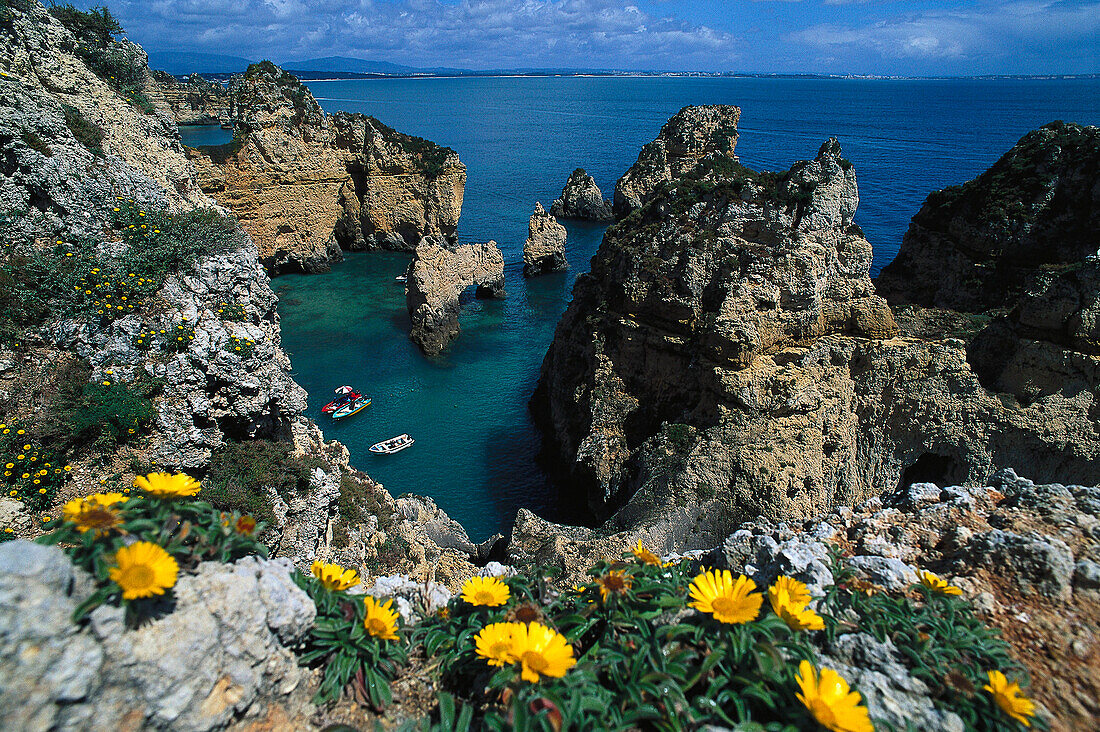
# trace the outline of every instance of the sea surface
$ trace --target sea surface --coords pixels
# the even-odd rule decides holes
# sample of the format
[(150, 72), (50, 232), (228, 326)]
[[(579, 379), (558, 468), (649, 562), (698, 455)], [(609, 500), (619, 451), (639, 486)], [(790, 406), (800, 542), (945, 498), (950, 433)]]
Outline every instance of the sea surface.
[[(894, 258), (909, 221), (930, 191), (969, 180), (990, 166), (1026, 132), (1054, 119), (1100, 124), (1100, 80), (905, 80), (523, 77), (517, 78), (392, 79), (308, 83), (326, 112), (341, 110), (371, 114), (396, 129), (455, 148), (469, 171), (458, 236), (461, 241), (497, 240), (506, 259), (506, 301), (464, 300), (460, 337), (440, 359), (425, 359), (410, 341), (402, 286), (393, 281), (406, 267), (408, 256), (394, 253), (353, 254), (326, 275), (282, 275), (272, 283), (279, 295), (284, 348), (290, 353), (296, 380), (309, 391), (309, 412), (329, 437), (348, 445), (353, 462), (397, 495), (408, 492), (431, 496), (478, 541), (509, 528), (517, 508), (525, 507), (556, 521), (578, 520), (577, 506), (563, 505), (535, 461), (540, 442), (526, 408), (555, 325), (569, 302), (573, 278), (587, 268), (604, 232), (601, 226), (567, 222), (570, 271), (526, 281), (521, 274), (522, 249), (535, 201), (549, 207), (574, 167), (585, 167), (610, 199), (615, 182), (670, 116), (687, 104), (727, 103), (742, 107), (737, 155), (751, 168), (777, 170), (813, 156), (828, 137), (837, 136), (858, 175), (861, 203), (856, 218), (875, 248), (874, 273)], [(339, 384), (352, 384), (371, 396), (374, 404), (356, 416), (335, 423), (319, 411)], [(371, 455), (369, 445), (406, 431), (417, 440), (414, 446), (393, 456)]]

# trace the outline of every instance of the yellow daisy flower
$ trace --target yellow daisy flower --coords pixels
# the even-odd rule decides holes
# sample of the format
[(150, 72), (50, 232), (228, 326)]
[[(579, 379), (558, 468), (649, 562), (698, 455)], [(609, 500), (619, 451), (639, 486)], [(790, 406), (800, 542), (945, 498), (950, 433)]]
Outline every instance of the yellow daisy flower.
[(383, 640), (397, 640), (396, 630), (397, 626), (397, 614), (392, 608), (392, 600), (387, 600), (383, 603), (379, 603), (373, 596), (366, 596), (364, 600), (366, 611), (366, 615), (364, 619), (364, 626), (369, 634)]
[(522, 665), (521, 678), (532, 683), (539, 681), (542, 676), (561, 678), (576, 662), (572, 647), (560, 633), (537, 622), (527, 624), (513, 624), (514, 654)]
[(741, 574), (735, 582), (729, 570), (716, 570), (702, 573), (693, 580), (690, 589), (690, 596), (694, 601), (689, 605), (701, 612), (710, 614), (720, 622), (732, 624), (746, 623), (756, 619), (763, 601), (763, 595), (755, 592), (756, 586), (752, 580)]
[(201, 483), (183, 473), (173, 475), (166, 472), (159, 472), (135, 478), (133, 485), (158, 498), (172, 498), (193, 496), (201, 490)]
[(178, 573), (178, 565), (175, 559), (156, 543), (142, 541), (119, 549), (114, 558), (115, 565), (109, 571), (110, 578), (123, 590), (123, 599), (129, 600), (160, 595), (176, 584)]
[(859, 693), (850, 691), (849, 684), (836, 671), (826, 668), (820, 669), (820, 675), (810, 662), (803, 660), (800, 664), (796, 680), (801, 690), (796, 696), (811, 712), (816, 720), (824, 727), (832, 732), (873, 732), (874, 728), (870, 720), (867, 708), (861, 704), (862, 698)]
[(768, 595), (773, 607), (785, 598), (786, 603), (794, 607), (806, 607), (812, 598), (805, 584), (792, 578), (780, 575), (768, 591)]
[(778, 616), (793, 630), (824, 630), (823, 618), (813, 610), (807, 607), (796, 607), (789, 604), (782, 604), (777, 608), (773, 602), (773, 608)]
[(93, 531), (95, 536), (101, 536), (118, 527), (122, 522), (122, 518), (114, 506), (129, 499), (118, 493), (110, 494), (96, 494), (83, 498), (75, 498), (67, 502), (62, 509), (63, 516), (65, 520), (75, 524), (77, 529), (82, 533)]
[(931, 572), (921, 570), (919, 574), (922, 585), (931, 590), (938, 593), (956, 596), (962, 596), (962, 590), (958, 587), (949, 584), (946, 580)]
[(504, 582), (495, 577), (472, 577), (464, 583), (461, 593), (461, 598), (466, 602), (474, 606), (497, 607), (505, 604), (510, 596), (510, 590)]
[(357, 572), (352, 569), (345, 569), (342, 565), (331, 563), (323, 563), (319, 561), (314, 561), (311, 566), (311, 573), (318, 578), (323, 586), (330, 590), (345, 590), (359, 584), (361, 580)]
[(601, 599), (605, 604), (612, 595), (619, 596), (624, 595), (632, 587), (632, 581), (630, 577), (625, 575), (625, 570), (612, 570), (596, 579), (596, 583), (599, 589)]
[(517, 662), (519, 660), (515, 652), (515, 644), (514, 629), (517, 624), (513, 623), (493, 623), (483, 628), (475, 638), (477, 655), (485, 658), (488, 664), (494, 666), (500, 666)]
[(1035, 703), (1021, 693), (1021, 689), (1018, 682), (1009, 683), (1007, 677), (1001, 671), (993, 670), (988, 672), (989, 684), (983, 686), (983, 689), (989, 692), (1000, 709), (1026, 727), (1031, 727), (1030, 718), (1035, 716)]
[(639, 539), (636, 547), (632, 548), (631, 552), (637, 560), (644, 564), (657, 566), (661, 566), (660, 558), (642, 545), (641, 539)]

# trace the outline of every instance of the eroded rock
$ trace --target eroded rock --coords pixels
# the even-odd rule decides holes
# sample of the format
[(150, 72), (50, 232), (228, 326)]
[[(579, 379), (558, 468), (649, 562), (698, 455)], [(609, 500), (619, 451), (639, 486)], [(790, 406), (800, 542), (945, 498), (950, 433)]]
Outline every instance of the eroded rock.
[(558, 218), (593, 221), (610, 221), (614, 219), (613, 204), (604, 198), (594, 179), (582, 168), (577, 168), (570, 175), (559, 197), (553, 203), (550, 210), (551, 215)]
[(528, 277), (551, 272), (567, 269), (568, 265), (565, 255), (565, 246), (567, 234), (565, 227), (558, 223), (553, 215), (546, 212), (540, 203), (537, 203), (529, 222), (529, 235), (524, 246), (524, 275)]

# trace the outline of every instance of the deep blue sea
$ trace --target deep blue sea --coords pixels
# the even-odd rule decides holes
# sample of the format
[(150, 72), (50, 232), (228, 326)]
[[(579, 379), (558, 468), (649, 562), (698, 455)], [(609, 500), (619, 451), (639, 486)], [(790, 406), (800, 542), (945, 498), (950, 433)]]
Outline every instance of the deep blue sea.
[[(561, 504), (534, 460), (540, 444), (526, 405), (556, 323), (568, 303), (573, 278), (586, 268), (602, 237), (602, 227), (567, 222), (570, 272), (524, 281), (520, 269), (528, 218), (537, 200), (549, 207), (574, 167), (586, 167), (610, 199), (614, 183), (672, 114), (687, 104), (726, 103), (742, 106), (738, 154), (745, 165), (760, 169), (785, 169), (796, 160), (812, 158), (828, 136), (837, 136), (857, 172), (862, 200), (856, 218), (875, 248), (875, 273), (893, 258), (910, 219), (930, 191), (970, 179), (988, 167), (1029, 130), (1055, 119), (1100, 124), (1100, 80), (795, 80), (787, 79), (599, 78), (533, 78), (395, 79), (309, 83), (325, 111), (367, 112), (399, 130), (455, 148), (469, 171), (459, 231), (460, 240), (497, 240), (505, 256), (508, 298), (500, 302), (466, 301), (461, 321), (462, 335), (441, 359), (425, 359), (408, 339), (403, 289), (392, 279), (404, 270), (408, 256), (390, 253), (355, 254), (326, 275), (287, 275), (276, 278), (285, 347), (291, 356), (296, 380), (310, 393), (310, 412), (330, 438), (340, 439), (351, 451), (353, 462), (395, 493), (429, 494), (477, 540), (509, 527), (517, 507), (527, 507), (551, 519), (569, 521), (576, 515)], [(320, 413), (334, 386), (353, 383), (374, 398), (372, 407), (337, 424)], [(414, 447), (393, 456), (371, 456), (366, 447), (404, 431), (416, 438)]]

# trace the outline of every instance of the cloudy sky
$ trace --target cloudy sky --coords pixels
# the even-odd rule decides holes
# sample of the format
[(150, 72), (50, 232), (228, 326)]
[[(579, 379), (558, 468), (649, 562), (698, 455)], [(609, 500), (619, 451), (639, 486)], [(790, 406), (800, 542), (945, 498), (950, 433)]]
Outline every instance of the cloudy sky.
[(105, 0), (135, 40), (153, 52), (186, 51), (226, 54), (279, 61), (339, 55), (417, 66), (448, 66), (478, 69), (529, 67), (569, 67), (757, 72), (814, 72), (906, 75), (1016, 73), (1100, 73), (1100, 0), (926, 0), (529, 0)]

